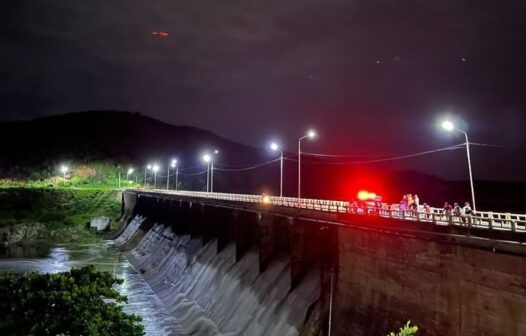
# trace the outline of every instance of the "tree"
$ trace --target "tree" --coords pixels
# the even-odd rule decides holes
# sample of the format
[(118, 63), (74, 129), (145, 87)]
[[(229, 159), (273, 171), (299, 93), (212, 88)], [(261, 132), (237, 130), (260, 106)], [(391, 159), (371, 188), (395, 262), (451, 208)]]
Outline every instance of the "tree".
[(0, 276), (0, 335), (112, 335), (135, 336), (144, 335), (144, 329), (140, 322), (141, 318), (135, 315), (125, 314), (119, 303), (126, 302), (127, 298), (119, 293), (113, 288), (113, 284), (120, 284), (124, 281), (114, 278), (111, 273), (96, 271), (94, 266), (90, 265), (79, 269), (73, 269), (69, 272), (54, 274), (40, 274), (35, 272), (24, 275), (4, 274)]

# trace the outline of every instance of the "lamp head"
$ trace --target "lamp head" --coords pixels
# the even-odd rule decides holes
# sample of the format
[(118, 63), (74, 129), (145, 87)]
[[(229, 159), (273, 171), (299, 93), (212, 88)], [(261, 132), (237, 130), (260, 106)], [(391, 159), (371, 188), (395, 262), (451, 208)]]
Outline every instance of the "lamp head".
[(171, 162), (171, 167), (174, 168), (175, 168), (177, 164), (177, 160), (175, 159), (174, 158)]
[(147, 167), (148, 170), (151, 170), (152, 169), (152, 165), (150, 164), (148, 164)]
[(217, 150), (214, 150), (214, 154), (216, 155), (219, 154), (219, 150), (215, 149)]
[(311, 130), (313, 129), (309, 130), (307, 133), (307, 136), (311, 139), (312, 139), (316, 138), (317, 134), (315, 131), (316, 130)]
[(129, 168), (127, 174), (128, 172), (128, 175), (133, 173), (134, 171), (134, 169), (133, 168)]
[(448, 120), (444, 120), (441, 125), (443, 129), (448, 130), (446, 131), (451, 131), (455, 129), (455, 127), (454, 123)]
[(270, 144), (270, 149), (274, 151), (279, 150), (279, 145), (276, 143), (274, 142)]
[(159, 167), (156, 163), (155, 165), (153, 165), (152, 169), (155, 173), (159, 171)]
[(209, 163), (211, 160), (211, 156), (208, 154), (204, 154), (202, 158), (204, 162)]
[(60, 167), (60, 171), (64, 174), (69, 170), (67, 166), (63, 165)]

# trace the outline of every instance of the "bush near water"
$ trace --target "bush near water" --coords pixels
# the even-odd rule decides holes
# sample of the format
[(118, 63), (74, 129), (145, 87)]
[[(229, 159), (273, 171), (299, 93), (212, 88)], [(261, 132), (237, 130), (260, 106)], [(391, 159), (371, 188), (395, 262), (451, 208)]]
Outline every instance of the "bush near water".
[(78, 269), (73, 269), (69, 272), (54, 274), (46, 274), (32, 273), (24, 275), (4, 274), (0, 275), (0, 335), (109, 335), (138, 336), (144, 334), (144, 329), (140, 323), (141, 317), (124, 313), (120, 303), (126, 302), (126, 297), (120, 294), (113, 286), (124, 282), (113, 277), (111, 273), (96, 271), (94, 266), (88, 266)]

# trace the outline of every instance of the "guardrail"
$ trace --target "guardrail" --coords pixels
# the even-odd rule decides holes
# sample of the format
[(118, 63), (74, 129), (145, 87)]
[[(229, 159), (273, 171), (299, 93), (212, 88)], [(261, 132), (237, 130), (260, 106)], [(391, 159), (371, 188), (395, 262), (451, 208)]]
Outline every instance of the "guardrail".
[(423, 222), (429, 222), (439, 225), (453, 225), (519, 232), (526, 232), (526, 214), (518, 214), (476, 211), (472, 215), (460, 216), (443, 213), (442, 209), (432, 207), (430, 212), (417, 211), (411, 210), (400, 210), (397, 204), (392, 205), (384, 204), (380, 207), (371, 207), (355, 206), (348, 202), (342, 201), (316, 199), (272, 196), (264, 195), (237, 194), (227, 193), (215, 193), (188, 191), (178, 191), (152, 190), (152, 191), (191, 197), (212, 199), (248, 203), (258, 203), (328, 212), (343, 213), (377, 216), (396, 219)]

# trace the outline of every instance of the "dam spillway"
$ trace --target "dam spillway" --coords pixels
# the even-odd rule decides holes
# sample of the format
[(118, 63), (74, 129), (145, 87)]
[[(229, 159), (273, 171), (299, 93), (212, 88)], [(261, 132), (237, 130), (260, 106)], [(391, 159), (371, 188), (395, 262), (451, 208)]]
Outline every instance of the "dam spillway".
[(122, 230), (115, 241), (178, 322), (178, 330), (174, 330), (174, 335), (326, 335), (331, 327), (331, 335), (384, 335), (410, 320), (421, 326), (421, 335), (526, 335), (526, 322), (522, 317), (526, 311), (526, 255), (523, 244), (509, 244), (499, 241), (466, 237), (429, 230), (415, 230), (414, 223), (380, 223), (363, 218), (351, 225), (352, 218), (330, 215), (320, 215), (294, 209), (280, 209), (242, 204), (221, 204), (175, 195), (166, 195), (149, 192), (128, 191), (123, 194)]
[[(127, 258), (143, 275), (153, 290), (177, 318), (180, 328), (174, 334), (191, 335), (299, 335), (310, 317), (315, 318), (315, 308), (319, 300), (320, 286), (319, 266), (313, 264), (301, 272), (298, 267), (295, 287), (291, 275), (291, 260), (287, 250), (287, 233), (271, 227), (275, 224), (268, 220), (267, 232), (271, 240), (272, 233), (282, 235), (276, 246), (260, 246), (256, 243), (258, 232), (249, 232), (259, 227), (253, 226), (247, 221), (256, 220), (264, 226), (267, 219), (255, 213), (238, 213), (231, 223), (223, 222), (229, 229), (214, 237), (198, 230), (204, 228), (219, 232), (207, 227), (192, 215), (202, 213), (201, 205), (184, 204), (185, 217), (181, 213), (172, 220), (158, 219), (147, 211), (156, 200), (150, 198), (144, 199), (134, 212), (129, 214), (131, 219), (124, 230), (115, 241), (116, 245), (125, 250)], [(261, 259), (263, 249), (268, 250), (269, 257)], [(196, 224), (192, 230), (188, 222)], [(243, 229), (235, 227), (238, 222)]]

